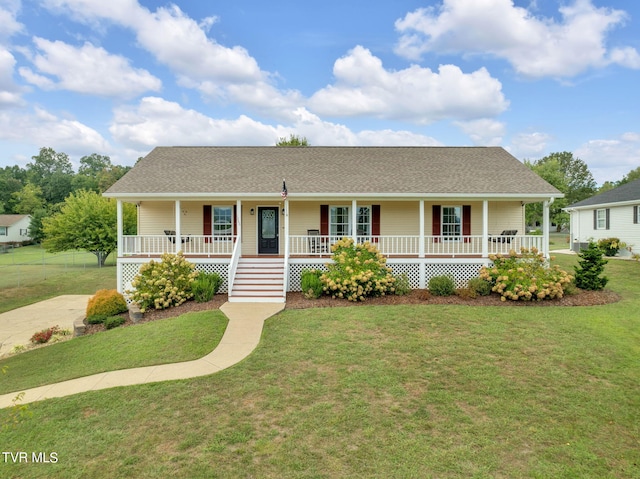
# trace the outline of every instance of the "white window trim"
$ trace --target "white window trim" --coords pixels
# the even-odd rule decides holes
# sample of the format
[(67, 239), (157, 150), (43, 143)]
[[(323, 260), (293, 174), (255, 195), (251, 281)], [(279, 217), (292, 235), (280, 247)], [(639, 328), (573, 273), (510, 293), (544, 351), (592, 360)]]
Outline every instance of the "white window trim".
[[(462, 231), (463, 219), (462, 217), (463, 213), (463, 209), (462, 205), (441, 205), (441, 218), (440, 225), (441, 229), (440, 233), (442, 238), (446, 241), (459, 241), (462, 237)], [(459, 209), (459, 218), (460, 220), (458, 224), (459, 228), (459, 233), (454, 235), (445, 234), (445, 210), (447, 208), (455, 208)], [(447, 224), (456, 224), (454, 223), (446, 223)]]
[[(596, 230), (606, 230), (606, 209), (596, 209)], [(602, 212), (602, 216), (601, 218), (601, 214)]]
[[(348, 236), (352, 236), (353, 232), (351, 205), (329, 205), (329, 234), (336, 237), (340, 236), (344, 237)], [(372, 226), (372, 205), (362, 205), (358, 204), (356, 208), (359, 210), (361, 208), (368, 208), (368, 223), (358, 223), (356, 226), (356, 232), (358, 231), (358, 227), (363, 224), (366, 225), (366, 229), (363, 235), (358, 236), (371, 236)], [(332, 221), (333, 217), (332, 212), (333, 208), (346, 208), (347, 223), (335, 223)], [(333, 234), (333, 226), (339, 224), (346, 224), (348, 232), (341, 235), (339, 234)], [(359, 211), (355, 214), (358, 219), (359, 215)]]
[(8, 236), (8, 227), (4, 226), (0, 226), (0, 236)]
[[(233, 236), (235, 232), (234, 218), (233, 211), (233, 205), (212, 205), (211, 210), (211, 216), (212, 214), (211, 223), (212, 226), (211, 229), (212, 236), (225, 237)], [(231, 216), (230, 220), (231, 228), (231, 234), (216, 234), (215, 224), (215, 216), (216, 218), (215, 212), (216, 208), (227, 208), (231, 210)]]

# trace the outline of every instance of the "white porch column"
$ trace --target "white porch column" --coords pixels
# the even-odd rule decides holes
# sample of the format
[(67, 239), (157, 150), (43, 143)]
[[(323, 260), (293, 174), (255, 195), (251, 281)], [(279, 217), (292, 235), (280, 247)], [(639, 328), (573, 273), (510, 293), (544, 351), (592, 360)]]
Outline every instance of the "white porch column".
[(284, 234), (285, 238), (284, 247), (284, 256), (286, 260), (289, 256), (289, 226), (290, 228), (289, 221), (289, 203), (288, 199), (284, 199)]
[(117, 257), (120, 258), (123, 254), (123, 209), (122, 200), (117, 200)]
[(488, 240), (489, 242), (488, 233), (488, 200), (483, 200), (483, 205), (482, 228), (482, 257), (487, 259), (488, 255)]
[[(424, 201), (422, 198), (419, 202), (419, 258), (425, 258), (425, 236)], [(419, 261), (419, 282), (418, 286), (421, 290), (426, 288), (426, 265), (421, 261)]]
[(181, 204), (180, 200), (175, 200), (175, 232), (176, 236), (175, 241), (175, 252), (176, 254), (180, 251), (182, 246), (181, 239)]
[(550, 258), (549, 249), (549, 243), (550, 221), (550, 206), (553, 202), (555, 198), (551, 198), (543, 202), (543, 245), (542, 245), (545, 257), (548, 259)]
[(357, 200), (353, 199), (352, 202), (351, 222), (352, 224), (352, 237), (355, 245), (356, 243), (357, 245)]
[(242, 225), (242, 213), (241, 206), (242, 202), (241, 200), (237, 200), (236, 205), (236, 225), (234, 225), (235, 229), (236, 241), (241, 241)]
[(424, 200), (420, 200), (419, 203), (419, 258), (425, 258), (425, 234), (424, 230), (425, 226), (424, 215)]

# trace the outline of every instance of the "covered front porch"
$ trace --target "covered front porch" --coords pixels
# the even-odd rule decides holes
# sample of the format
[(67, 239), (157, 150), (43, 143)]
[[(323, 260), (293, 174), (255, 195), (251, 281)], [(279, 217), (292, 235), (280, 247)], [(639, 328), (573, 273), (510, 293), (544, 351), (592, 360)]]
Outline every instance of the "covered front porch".
[[(480, 199), (476, 198), (437, 198), (410, 200), (405, 198), (375, 199), (341, 199), (326, 201), (311, 198), (298, 200), (265, 198), (234, 199), (224, 198), (206, 199), (151, 199), (138, 202), (138, 235), (123, 235), (122, 200), (118, 200), (118, 290), (125, 290), (141, 264), (168, 252), (173, 253), (181, 252), (201, 270), (219, 272), (226, 280), (223, 288), (232, 296), (237, 271), (241, 258), (275, 257), (281, 259), (283, 276), (282, 296), (300, 289), (299, 279), (301, 270), (310, 267), (323, 268), (331, 258), (331, 245), (346, 236), (358, 243), (371, 242), (388, 258), (388, 264), (398, 273), (407, 272), (414, 288), (424, 288), (430, 276), (436, 274), (452, 274), (460, 286), (476, 275), (479, 267), (490, 262), (489, 255), (534, 247), (548, 255), (549, 233), (549, 205), (552, 199), (543, 199), (544, 222), (542, 235), (524, 235), (524, 200), (511, 198)], [(541, 201), (538, 197), (526, 201)]]

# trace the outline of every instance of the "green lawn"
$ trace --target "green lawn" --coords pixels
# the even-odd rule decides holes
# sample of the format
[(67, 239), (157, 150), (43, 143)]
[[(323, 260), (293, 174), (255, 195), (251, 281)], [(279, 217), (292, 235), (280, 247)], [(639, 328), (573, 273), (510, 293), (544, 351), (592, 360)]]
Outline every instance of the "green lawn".
[(227, 324), (227, 318), (218, 310), (186, 314), (179, 317), (110, 330), (103, 333), (85, 336), (19, 354), (0, 361), (0, 369), (6, 367), (6, 373), (0, 380), (0, 394), (38, 386), (112, 370), (192, 360), (200, 358), (211, 352), (221, 339)]
[[(236, 366), (208, 377), (92, 392), (31, 404), (32, 417), (3, 434), (3, 451), (56, 452), (57, 464), (1, 464), (3, 477), (270, 478), (495, 478), (640, 478), (640, 323), (639, 262), (611, 261), (607, 267), (611, 288), (623, 295), (623, 301), (605, 306), (571, 307), (369, 306), (286, 311), (266, 321), (262, 341), (254, 353)], [(576, 257), (558, 255), (558, 263), (570, 268)]]
[(91, 253), (72, 251), (54, 254), (48, 253), (38, 245), (12, 249), (10, 253), (0, 254), (0, 313), (63, 294), (93, 294), (99, 289), (116, 289), (116, 279), (115, 255), (108, 256), (105, 267), (98, 268), (96, 257)]

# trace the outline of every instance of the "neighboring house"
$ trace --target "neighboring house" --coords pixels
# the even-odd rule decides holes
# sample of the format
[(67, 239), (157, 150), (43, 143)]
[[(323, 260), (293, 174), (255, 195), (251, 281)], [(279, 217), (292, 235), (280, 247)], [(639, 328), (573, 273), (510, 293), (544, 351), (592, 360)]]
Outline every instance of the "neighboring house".
[(31, 215), (9, 214), (0, 214), (0, 244), (16, 244), (30, 241), (29, 230), (31, 219)]
[[(431, 276), (451, 274), (460, 287), (477, 274), (481, 266), (489, 263), (489, 254), (532, 246), (548, 254), (549, 204), (563, 195), (500, 147), (157, 147), (104, 194), (118, 200), (118, 290), (126, 290), (142, 264), (164, 252), (181, 252), (202, 271), (221, 273), (230, 301), (254, 300), (283, 301), (287, 291), (300, 291), (300, 272), (306, 268), (324, 268), (331, 256), (331, 244), (345, 236), (360, 242), (371, 241), (378, 246), (395, 274), (406, 273), (413, 288), (425, 288)], [(543, 236), (525, 236), (525, 203), (543, 202), (545, 220)], [(122, 234), (122, 201), (138, 205), (138, 235), (128, 237)]]
[[(590, 240), (596, 240), (614, 237), (618, 238), (635, 252), (640, 251), (640, 179), (628, 183), (573, 204), (564, 209), (570, 213), (570, 232), (573, 250), (578, 251), (586, 246)], [(619, 253), (623, 255), (630, 254), (629, 250), (623, 249)]]

